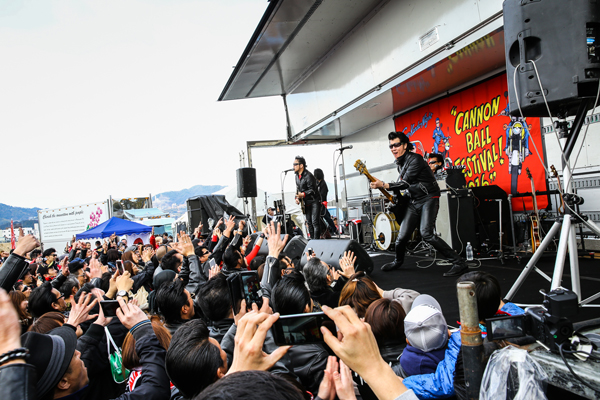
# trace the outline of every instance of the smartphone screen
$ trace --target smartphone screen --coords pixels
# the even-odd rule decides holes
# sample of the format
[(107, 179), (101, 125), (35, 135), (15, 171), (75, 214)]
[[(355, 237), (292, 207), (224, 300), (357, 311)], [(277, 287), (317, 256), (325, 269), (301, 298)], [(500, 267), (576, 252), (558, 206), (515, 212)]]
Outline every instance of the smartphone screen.
[(123, 274), (123, 265), (121, 260), (116, 260), (116, 266), (120, 274)]
[(105, 300), (100, 302), (100, 306), (101, 306), (105, 317), (112, 317), (116, 316), (116, 310), (120, 307), (118, 301), (116, 300)]
[(328, 329), (335, 335), (336, 333), (335, 324), (322, 312), (310, 313), (281, 316), (275, 323), (272, 328), (272, 332), (274, 336), (275, 343), (280, 346), (289, 345), (318, 344), (324, 342), (320, 327), (324, 326)]
[(214, 258), (212, 259), (210, 259), (209, 264), (210, 268), (212, 268), (216, 266), (216, 262)]
[(261, 289), (259, 277), (257, 271), (246, 271), (240, 273), (241, 283), (241, 288), (243, 292), (243, 297), (246, 301), (246, 304), (249, 310), (252, 303), (256, 303), (259, 309), (261, 308), (263, 303), (262, 298), (263, 293)]

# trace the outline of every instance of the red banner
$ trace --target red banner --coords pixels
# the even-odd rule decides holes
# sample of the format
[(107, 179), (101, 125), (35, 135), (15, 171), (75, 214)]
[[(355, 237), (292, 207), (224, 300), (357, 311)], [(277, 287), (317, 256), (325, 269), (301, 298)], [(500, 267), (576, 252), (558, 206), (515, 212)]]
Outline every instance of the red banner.
[(11, 249), (13, 249), (13, 251), (16, 247), (16, 244), (14, 230), (13, 225), (13, 221), (11, 218), (11, 227), (10, 225), (11, 233)]
[[(508, 114), (507, 83), (505, 74), (419, 108), (396, 118), (395, 123), (396, 130), (404, 132), (413, 141), (419, 141), (423, 144), (425, 151), (442, 154), (446, 161), (446, 165), (464, 165), (467, 186), (497, 185), (509, 194), (532, 192), (531, 182), (526, 171), (530, 170), (536, 191), (547, 191), (543, 166), (536, 154), (536, 148), (543, 161), (541, 130), (539, 118), (511, 118)], [(513, 210), (533, 210), (531, 197), (513, 199)], [(537, 198), (538, 208), (547, 208), (547, 195)]]

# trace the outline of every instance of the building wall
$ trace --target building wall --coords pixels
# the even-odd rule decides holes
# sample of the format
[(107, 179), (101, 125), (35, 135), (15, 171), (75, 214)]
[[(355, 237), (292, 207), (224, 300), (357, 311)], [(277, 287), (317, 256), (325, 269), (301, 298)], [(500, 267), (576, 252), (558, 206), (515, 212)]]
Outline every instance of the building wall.
[[(378, 13), (349, 37), (337, 51), (333, 54), (287, 98), (292, 134), (299, 132), (326, 116), (351, 100), (364, 93), (423, 58), (502, 9), (502, 0), (431, 0), (409, 1), (392, 0)], [(419, 45), (419, 37), (436, 27), (439, 34), (439, 41), (422, 51)]]

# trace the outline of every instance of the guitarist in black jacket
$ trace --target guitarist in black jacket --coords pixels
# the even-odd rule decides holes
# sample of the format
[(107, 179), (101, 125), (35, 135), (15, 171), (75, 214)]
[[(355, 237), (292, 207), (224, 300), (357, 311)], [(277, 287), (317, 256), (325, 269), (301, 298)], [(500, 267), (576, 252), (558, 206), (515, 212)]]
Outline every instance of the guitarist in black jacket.
[(311, 239), (320, 239), (320, 226), (319, 222), (320, 214), (320, 195), (317, 188), (317, 183), (313, 174), (306, 169), (306, 162), (304, 158), (300, 156), (297, 156), (293, 164), (297, 191), (296, 200), (296, 204), (300, 204), (301, 200), (304, 202), (305, 214)]
[(387, 183), (377, 180), (371, 183), (371, 188), (383, 188), (393, 190), (398, 197), (401, 190), (408, 190), (410, 200), (405, 209), (403, 217), (397, 216), (400, 224), (400, 229), (395, 246), (396, 255), (395, 260), (382, 266), (382, 271), (390, 271), (400, 268), (403, 263), (407, 243), (420, 220), (420, 231), (422, 238), (446, 258), (452, 262), (454, 266), (443, 275), (449, 277), (461, 275), (469, 269), (464, 260), (444, 241), (438, 236), (434, 234), (435, 222), (439, 208), (440, 189), (433, 174), (426, 161), (418, 154), (411, 152), (413, 146), (409, 141), (408, 137), (401, 132), (391, 132), (388, 136), (390, 150), (394, 156), (400, 176), (396, 182)]

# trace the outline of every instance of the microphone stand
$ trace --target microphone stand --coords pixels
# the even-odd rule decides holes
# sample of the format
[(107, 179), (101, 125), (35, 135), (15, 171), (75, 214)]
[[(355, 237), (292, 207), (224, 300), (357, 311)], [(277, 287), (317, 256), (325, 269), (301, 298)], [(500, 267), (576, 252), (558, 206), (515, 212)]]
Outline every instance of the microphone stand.
[(289, 171), (285, 170), (286, 171), (282, 171), (280, 176), (281, 184), (282, 205), (283, 221), (284, 230), (284, 234), (287, 234), (286, 213), (286, 206), (284, 192), (284, 184), (286, 176)]
[[(345, 149), (341, 148), (339, 149), (335, 149), (333, 154), (334, 160), (333, 171), (334, 169), (334, 186), (335, 190), (336, 210), (336, 215), (338, 220), (337, 235), (338, 239), (340, 239), (340, 233), (341, 221), (342, 221), (340, 213), (338, 193), (337, 180), (337, 164)], [(338, 150), (340, 153), (336, 160), (335, 158), (335, 154)], [(346, 198), (346, 204), (347, 202), (347, 188), (346, 190), (345, 196)], [(342, 164), (344, 175), (345, 179), (345, 169)], [(345, 186), (346, 188), (346, 183)]]

